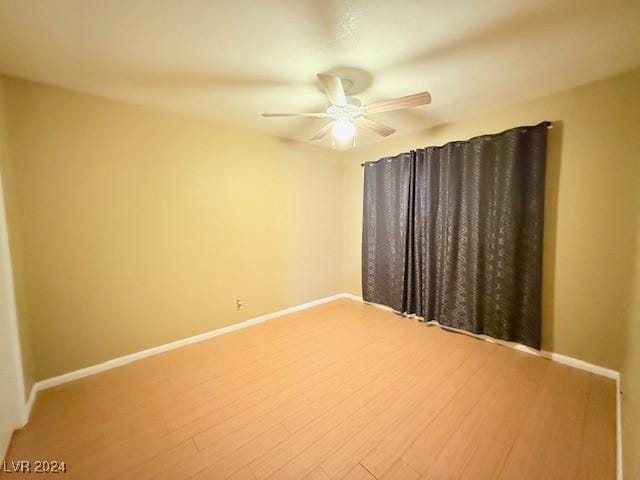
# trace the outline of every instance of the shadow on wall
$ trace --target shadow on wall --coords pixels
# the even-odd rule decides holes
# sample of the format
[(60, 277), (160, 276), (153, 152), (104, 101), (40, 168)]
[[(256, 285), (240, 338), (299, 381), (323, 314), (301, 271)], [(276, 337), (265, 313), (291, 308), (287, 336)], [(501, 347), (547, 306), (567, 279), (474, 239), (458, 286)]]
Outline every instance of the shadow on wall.
[(557, 227), (559, 195), (559, 182), (564, 122), (553, 120), (553, 127), (548, 131), (545, 200), (544, 234), (543, 245), (542, 305), (542, 349), (554, 352), (554, 336), (555, 312), (554, 305), (556, 286)]

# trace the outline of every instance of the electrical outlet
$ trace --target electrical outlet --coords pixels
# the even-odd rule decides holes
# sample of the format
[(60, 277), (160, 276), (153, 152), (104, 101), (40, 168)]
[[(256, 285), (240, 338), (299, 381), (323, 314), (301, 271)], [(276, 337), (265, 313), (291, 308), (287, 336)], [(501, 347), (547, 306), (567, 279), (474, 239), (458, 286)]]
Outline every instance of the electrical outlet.
[(237, 298), (235, 302), (236, 304), (236, 310), (240, 310), (242, 309), (244, 304), (243, 305), (243, 300), (241, 298)]

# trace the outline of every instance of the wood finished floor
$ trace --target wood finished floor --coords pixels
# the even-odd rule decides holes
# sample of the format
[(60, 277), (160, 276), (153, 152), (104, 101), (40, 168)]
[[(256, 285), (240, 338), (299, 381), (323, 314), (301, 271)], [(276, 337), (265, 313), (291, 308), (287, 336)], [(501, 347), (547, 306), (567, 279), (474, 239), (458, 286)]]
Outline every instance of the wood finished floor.
[[(326, 304), (210, 340), (155, 356), (40, 393), (28, 426), (14, 435), (7, 459), (58, 459), (68, 463), (69, 472), (48, 477), (83, 479), (232, 479), (237, 480), (296, 479), (402, 480), (425, 479), (615, 479), (615, 385), (613, 381), (508, 348), (439, 329), (346, 299)], [(28, 475), (0, 474), (0, 478), (28, 478)]]

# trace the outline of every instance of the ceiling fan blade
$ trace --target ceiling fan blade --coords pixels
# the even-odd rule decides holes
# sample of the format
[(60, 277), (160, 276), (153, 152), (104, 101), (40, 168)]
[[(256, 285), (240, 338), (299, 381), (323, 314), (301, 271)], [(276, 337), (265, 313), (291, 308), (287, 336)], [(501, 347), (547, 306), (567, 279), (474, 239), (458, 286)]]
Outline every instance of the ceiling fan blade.
[(368, 114), (372, 114), (395, 110), (415, 107), (428, 104), (431, 102), (431, 95), (427, 92), (424, 92), (402, 97), (374, 102), (366, 106), (365, 109)]
[(330, 122), (326, 124), (311, 138), (312, 141), (321, 139), (322, 138), (330, 131), (333, 124), (333, 122)]
[(313, 113), (262, 113), (263, 118), (264, 117), (300, 117), (298, 116), (307, 117), (325, 117), (326, 113), (315, 112)]
[(326, 74), (318, 74), (317, 76), (320, 83), (327, 96), (333, 105), (340, 106), (346, 106), (346, 97), (342, 83), (338, 76)]
[(375, 121), (363, 117), (358, 120), (357, 125), (360, 127), (364, 128), (384, 137), (388, 136), (394, 133), (396, 130), (392, 128)]

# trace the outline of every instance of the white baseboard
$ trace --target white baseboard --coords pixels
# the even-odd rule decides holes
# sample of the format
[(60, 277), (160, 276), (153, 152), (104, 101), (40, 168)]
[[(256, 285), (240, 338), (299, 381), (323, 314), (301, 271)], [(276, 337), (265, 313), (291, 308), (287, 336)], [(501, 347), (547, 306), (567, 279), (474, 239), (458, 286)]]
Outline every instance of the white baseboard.
[[(235, 324), (169, 343), (138, 352), (113, 359), (97, 365), (92, 366), (40, 381), (34, 384), (25, 406), (25, 413), (24, 424), (27, 423), (38, 392), (42, 390), (69, 382), (114, 368), (144, 358), (245, 328), (288, 314), (306, 309), (341, 298), (346, 298), (363, 303), (362, 297), (347, 293), (341, 293), (264, 315)], [(620, 375), (617, 371), (593, 364), (561, 354), (533, 349), (517, 343), (498, 340), (484, 335), (479, 335), (456, 329), (449, 329), (457, 332), (499, 344), (534, 355), (541, 356), (560, 363), (616, 380), (617, 408), (616, 416), (617, 430), (617, 480), (623, 480), (622, 467), (621, 401), (620, 396)], [(394, 312), (390, 307), (372, 303), (366, 303), (378, 308)], [(437, 322), (426, 322), (432, 324), (437, 324)]]
[[(341, 297), (346, 298), (356, 301), (360, 302), (364, 302), (362, 297), (349, 293), (343, 293)], [(394, 310), (389, 307), (387, 307), (383, 305), (377, 304), (371, 304), (380, 308), (387, 309), (391, 311), (393, 311)]]
[(22, 422), (22, 428), (28, 423), (38, 392), (43, 389), (39, 386), (39, 382), (35, 382), (30, 391), (29, 395), (25, 404), (23, 417)]
[(561, 354), (545, 351), (540, 351), (541, 356), (545, 357), (560, 363), (593, 373), (602, 376), (618, 381), (620, 375), (618, 371), (610, 369), (568, 356)]
[(40, 391), (121, 366), (151, 356), (212, 338), (255, 325), (273, 319), (345, 297), (344, 293), (334, 295), (291, 307), (207, 332), (123, 356), (112, 359), (102, 363), (77, 370), (37, 382), (33, 385), (28, 399), (25, 405), (24, 424), (28, 422), (37, 395)]

